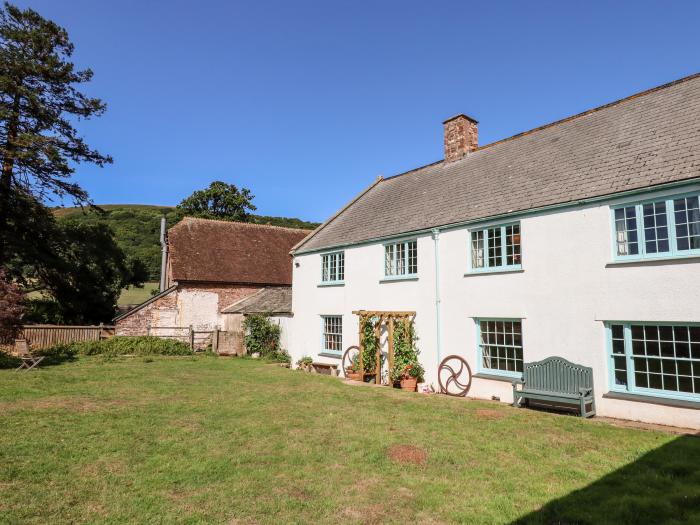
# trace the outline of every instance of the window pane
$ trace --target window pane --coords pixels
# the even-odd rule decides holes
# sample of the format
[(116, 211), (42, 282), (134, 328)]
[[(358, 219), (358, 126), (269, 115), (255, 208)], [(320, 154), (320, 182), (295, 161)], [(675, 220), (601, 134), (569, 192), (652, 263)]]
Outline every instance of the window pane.
[(676, 226), (677, 250), (689, 250), (700, 249), (700, 209), (698, 196), (693, 197), (674, 199), (674, 215)]
[(636, 210), (634, 206), (620, 208), (615, 210), (615, 225), (616, 235), (617, 255), (623, 256), (628, 255), (637, 255), (639, 252), (637, 229)]
[(517, 265), (521, 263), (520, 246), (520, 228), (519, 224), (506, 226), (506, 265)]
[(340, 282), (344, 280), (344, 252), (342, 252), (338, 254), (338, 269), (337, 278)]
[(417, 241), (409, 241), (408, 244), (408, 274), (416, 274), (418, 270), (417, 267)]
[[(700, 327), (683, 325), (663, 325), (639, 324), (630, 326), (632, 338), (632, 357), (620, 351), (625, 345), (624, 338), (614, 337), (625, 333), (615, 325), (611, 326), (613, 376), (616, 386), (622, 386), (623, 370), (623, 362), (631, 362), (635, 380), (635, 388), (657, 390), (661, 392), (680, 393), (700, 398), (700, 390), (695, 390), (696, 378), (700, 379), (700, 342), (696, 343), (694, 338), (700, 338)], [(631, 388), (628, 384), (626, 388)]]
[(668, 229), (666, 215), (666, 201), (659, 201), (657, 202), (644, 204), (642, 207), (646, 253), (661, 253), (669, 251)]
[(325, 255), (322, 258), (322, 281), (324, 282), (329, 280), (329, 256)]
[(472, 268), (484, 268), (484, 239), (483, 241), (484, 233), (481, 229), (478, 231), (474, 231), (471, 233), (472, 243), (472, 259), (471, 257)]
[(406, 275), (406, 245), (403, 243), (399, 243), (395, 245), (396, 249), (396, 275)]
[(479, 321), (480, 336), (479, 345), (482, 356), (481, 366), (486, 369), (497, 370), (509, 372), (522, 372), (523, 353), (520, 321)]
[(489, 267), (493, 267), (502, 266), (502, 240), (501, 227), (488, 229), (488, 261)]
[(385, 245), (385, 275), (390, 276), (395, 275), (394, 268), (395, 268), (394, 261), (395, 257), (394, 252), (395, 245)]
[(324, 351), (340, 353), (342, 350), (342, 317), (338, 316), (327, 316), (323, 318), (323, 327)]

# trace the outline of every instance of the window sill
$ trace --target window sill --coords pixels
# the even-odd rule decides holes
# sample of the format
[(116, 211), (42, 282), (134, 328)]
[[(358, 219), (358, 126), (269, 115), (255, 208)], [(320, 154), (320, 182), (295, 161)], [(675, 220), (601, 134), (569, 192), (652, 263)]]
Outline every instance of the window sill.
[(640, 402), (665, 406), (684, 408), (700, 410), (700, 401), (691, 401), (668, 398), (656, 396), (652, 396), (611, 391), (606, 393), (602, 396), (603, 398), (623, 400), (627, 401)]
[(700, 256), (696, 255), (690, 255), (686, 256), (664, 257), (641, 259), (620, 260), (609, 262), (604, 266), (607, 268), (637, 266), (656, 266), (676, 264), (688, 264), (700, 262)]
[(489, 270), (480, 270), (470, 271), (464, 274), (464, 277), (469, 277), (490, 275), (509, 274), (520, 273), (524, 273), (524, 270), (520, 267), (516, 268), (509, 269)]
[(341, 287), (345, 285), (344, 281), (337, 281), (335, 282), (322, 282), (317, 285), (317, 287)]
[(324, 357), (338, 359), (342, 359), (342, 355), (338, 354), (322, 352), (317, 355), (320, 357)]
[(481, 373), (474, 374), (473, 378), (506, 382), (510, 384), (515, 380), (520, 378), (522, 376), (509, 376), (492, 374), (480, 372)]
[(385, 277), (378, 282), (383, 283), (387, 283), (405, 281), (416, 281), (418, 280), (418, 276), (399, 276), (395, 277)]

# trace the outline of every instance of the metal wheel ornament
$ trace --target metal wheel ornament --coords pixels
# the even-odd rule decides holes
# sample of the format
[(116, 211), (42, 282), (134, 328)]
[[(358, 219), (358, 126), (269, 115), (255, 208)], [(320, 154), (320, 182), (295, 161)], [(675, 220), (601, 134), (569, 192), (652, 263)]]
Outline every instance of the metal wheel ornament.
[(343, 377), (347, 377), (347, 373), (346, 371), (351, 365), (355, 355), (359, 354), (360, 350), (358, 346), (349, 346), (346, 350), (342, 358), (341, 364), (342, 366), (342, 371)]
[(464, 397), (470, 390), (472, 379), (472, 373), (468, 363), (461, 357), (456, 355), (452, 355), (445, 358), (440, 364), (438, 372), (438, 381), (440, 388), (440, 392), (447, 395), (458, 397)]

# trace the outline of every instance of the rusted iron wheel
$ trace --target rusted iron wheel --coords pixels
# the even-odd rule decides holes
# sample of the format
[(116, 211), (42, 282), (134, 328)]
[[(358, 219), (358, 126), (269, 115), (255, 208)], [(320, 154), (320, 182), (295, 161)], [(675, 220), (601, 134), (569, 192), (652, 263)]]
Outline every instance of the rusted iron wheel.
[(466, 396), (470, 389), (472, 380), (472, 373), (468, 363), (461, 357), (457, 355), (450, 355), (441, 362), (438, 372), (438, 381), (440, 388), (440, 392), (447, 395), (458, 397), (462, 397)]
[(343, 377), (347, 378), (347, 374), (346, 369), (350, 366), (355, 355), (359, 353), (360, 350), (358, 346), (351, 346), (346, 349), (341, 362)]

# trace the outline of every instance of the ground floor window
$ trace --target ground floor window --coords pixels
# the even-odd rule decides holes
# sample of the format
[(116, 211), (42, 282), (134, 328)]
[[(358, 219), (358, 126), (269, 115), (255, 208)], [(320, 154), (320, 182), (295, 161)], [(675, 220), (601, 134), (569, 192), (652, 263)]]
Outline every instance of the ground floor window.
[(609, 323), (607, 327), (609, 344), (610, 381), (612, 390), (646, 394), (694, 400), (700, 400), (700, 325), (637, 323)]
[(513, 319), (477, 319), (478, 345), (478, 368), (480, 372), (518, 377), (522, 374), (523, 366), (523, 346), (521, 321)]
[(342, 354), (342, 316), (322, 316), (322, 350), (327, 353)]

